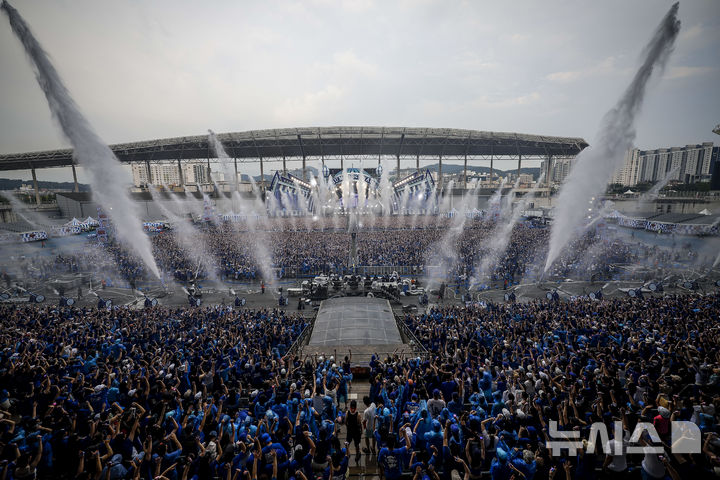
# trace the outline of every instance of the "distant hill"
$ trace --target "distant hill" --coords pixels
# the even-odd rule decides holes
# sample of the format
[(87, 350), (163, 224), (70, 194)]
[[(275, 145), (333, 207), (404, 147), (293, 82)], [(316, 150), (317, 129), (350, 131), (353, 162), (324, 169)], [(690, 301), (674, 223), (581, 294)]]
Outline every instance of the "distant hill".
[[(464, 172), (464, 166), (456, 164), (443, 164), (442, 169), (443, 174), (458, 174)], [(531, 174), (535, 180), (538, 178), (541, 173), (541, 167), (524, 167), (519, 171), (523, 174)], [(490, 168), (486, 166), (470, 166), (469, 164), (467, 168), (468, 172), (483, 173), (490, 173)], [(493, 168), (493, 173), (498, 174), (505, 175), (509, 173), (517, 174), (517, 169), (513, 168), (505, 170)], [(433, 164), (421, 168), (427, 169), (433, 172), (438, 172), (438, 164)]]
[[(39, 188), (50, 190), (74, 190), (74, 182), (62, 182), (38, 181)], [(14, 190), (21, 187), (24, 184), (32, 184), (32, 180), (21, 180), (0, 178), (0, 191), (10, 190)], [(80, 191), (90, 191), (89, 185), (85, 184), (79, 184)]]

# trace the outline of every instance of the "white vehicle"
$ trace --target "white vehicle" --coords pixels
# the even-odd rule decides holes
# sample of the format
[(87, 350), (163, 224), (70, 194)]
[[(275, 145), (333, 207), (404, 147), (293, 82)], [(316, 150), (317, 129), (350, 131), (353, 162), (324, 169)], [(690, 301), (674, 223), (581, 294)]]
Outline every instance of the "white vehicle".
[(329, 277), (325, 275), (318, 275), (320, 276), (316, 276), (313, 280), (313, 283), (317, 285), (327, 285), (329, 282)]

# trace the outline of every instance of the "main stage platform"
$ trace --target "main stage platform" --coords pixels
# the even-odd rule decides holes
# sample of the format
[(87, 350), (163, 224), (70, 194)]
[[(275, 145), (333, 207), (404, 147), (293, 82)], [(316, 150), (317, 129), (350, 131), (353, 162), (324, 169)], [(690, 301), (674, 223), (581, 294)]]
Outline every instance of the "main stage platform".
[(363, 297), (345, 297), (325, 300), (321, 302), (309, 343), (309, 347), (399, 345), (404, 344), (395, 321), (391, 306), (388, 301), (384, 299)]

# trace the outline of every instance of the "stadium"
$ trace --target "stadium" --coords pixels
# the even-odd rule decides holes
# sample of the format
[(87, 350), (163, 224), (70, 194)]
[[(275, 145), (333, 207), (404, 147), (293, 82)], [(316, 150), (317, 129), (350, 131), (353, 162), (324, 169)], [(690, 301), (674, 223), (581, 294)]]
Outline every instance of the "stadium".
[[(33, 180), (26, 203), (5, 192), (14, 221), (0, 223), (0, 463), (3, 478), (302, 480), (658, 479), (713, 478), (720, 475), (720, 268), (720, 217), (709, 212), (672, 212), (659, 202), (663, 179), (645, 193), (613, 193), (609, 187), (638, 109), (651, 71), (670, 53), (677, 32), (675, 4), (644, 53), (648, 57), (625, 95), (606, 117), (600, 145), (592, 147), (582, 138), (448, 128), (349, 126), (266, 129), (105, 144), (93, 130), (20, 13), (5, 1), (0, 5), (28, 57), (56, 124), (72, 148), (0, 154), (0, 172), (29, 171)], [(63, 167), (73, 173), (72, 191), (57, 191), (52, 208), (43, 208), (38, 180)], [(677, 203), (689, 209), (713, 200), (685, 198)], [(89, 191), (81, 191), (78, 170), (88, 177)], [(558, 181), (556, 172), (569, 165), (571, 172)]]

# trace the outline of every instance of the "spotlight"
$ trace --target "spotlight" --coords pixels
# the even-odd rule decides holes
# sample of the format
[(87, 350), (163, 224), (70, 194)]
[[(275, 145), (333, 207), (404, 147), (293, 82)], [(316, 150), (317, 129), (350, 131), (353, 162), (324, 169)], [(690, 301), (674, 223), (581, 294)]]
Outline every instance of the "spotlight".
[(240, 307), (245, 306), (246, 302), (246, 298), (245, 297), (241, 298), (236, 296), (235, 301), (235, 305), (236, 307)]
[(42, 295), (29, 292), (29, 301), (32, 303), (42, 303), (45, 299), (46, 298)]
[(9, 299), (10, 297), (11, 296), (7, 293), (0, 293), (0, 300), (4, 301)]
[(648, 289), (652, 292), (663, 292), (663, 287), (661, 283), (659, 282), (650, 282), (648, 285)]
[(107, 300), (100, 297), (99, 296), (97, 307), (99, 309), (108, 309), (112, 307), (112, 301), (111, 299), (107, 299)]
[(592, 300), (602, 300), (602, 292), (603, 291), (599, 290), (596, 292), (592, 292), (589, 294), (589, 298)]
[(718, 287), (720, 287), (720, 279), (715, 281), (715, 285)]
[(62, 296), (59, 301), (59, 305), (62, 307), (69, 307), (74, 305), (75, 301), (73, 298), (66, 297)]
[(506, 293), (504, 294), (504, 298), (506, 302), (514, 302), (516, 299), (514, 292), (509, 292), (511, 293)]
[(145, 296), (144, 305), (146, 308), (150, 307), (154, 307), (158, 305), (158, 302), (156, 298), (146, 297)]
[(202, 302), (201, 298), (197, 298), (192, 296), (188, 296), (188, 301), (190, 306), (193, 307), (199, 307), (201, 306)]

